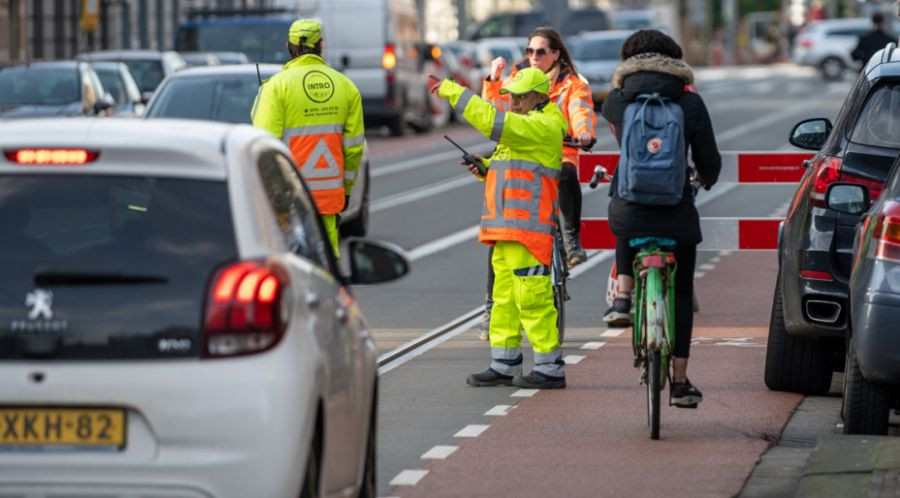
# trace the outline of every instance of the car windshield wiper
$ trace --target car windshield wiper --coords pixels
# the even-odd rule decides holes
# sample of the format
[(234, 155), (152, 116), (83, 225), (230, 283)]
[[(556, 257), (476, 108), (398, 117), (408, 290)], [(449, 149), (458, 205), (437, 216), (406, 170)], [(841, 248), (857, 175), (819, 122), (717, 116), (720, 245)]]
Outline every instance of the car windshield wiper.
[(87, 285), (165, 283), (169, 280), (166, 276), (159, 275), (139, 274), (111, 271), (107, 272), (99, 271), (95, 272), (87, 271), (53, 271), (38, 272), (34, 276), (34, 281), (36, 286), (63, 285)]

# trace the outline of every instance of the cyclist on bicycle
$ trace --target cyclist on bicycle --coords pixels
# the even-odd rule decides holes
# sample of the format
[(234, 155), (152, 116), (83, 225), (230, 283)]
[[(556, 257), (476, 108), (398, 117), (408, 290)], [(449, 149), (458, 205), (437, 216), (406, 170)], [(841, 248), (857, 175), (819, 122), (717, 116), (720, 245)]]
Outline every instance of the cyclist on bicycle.
[[(666, 206), (641, 204), (621, 199), (616, 188), (610, 187), (609, 226), (616, 238), (616, 262), (619, 293), (604, 317), (604, 321), (614, 325), (631, 324), (631, 292), (634, 286), (632, 263), (638, 250), (629, 246), (629, 239), (641, 237), (668, 237), (678, 242), (674, 252), (677, 265), (675, 288), (675, 319), (676, 339), (674, 349), (673, 376), (671, 385), (672, 403), (680, 407), (696, 407), (703, 395), (686, 377), (693, 321), (692, 304), (693, 278), (696, 261), (696, 247), (702, 240), (699, 220), (689, 175), (685, 175), (684, 195), (676, 206)], [(623, 121), (626, 107), (640, 95), (657, 93), (682, 107), (684, 139), (696, 169), (697, 179), (707, 188), (715, 183), (720, 173), (721, 162), (710, 117), (701, 97), (688, 89), (694, 82), (692, 70), (682, 59), (682, 49), (671, 37), (657, 30), (639, 30), (626, 40), (621, 51), (622, 62), (613, 75), (612, 90), (602, 107), (602, 114), (608, 121), (621, 146)]]
[[(544, 73), (534, 68), (525, 68), (503, 87), (503, 92), (512, 94), (510, 112), (503, 112), (451, 80), (444, 80), (438, 87), (436, 78), (432, 77), (430, 90), (451, 103), (467, 122), (498, 144), (486, 166), (484, 207), (479, 232), (479, 240), (493, 247), (492, 262), (495, 278), (492, 294), (495, 301), (490, 325), (491, 363), (489, 369), (468, 376), (467, 383), (473, 386), (514, 385), (525, 388), (565, 388), (565, 365), (561, 356), (549, 267), (558, 219), (557, 201), (563, 136), (569, 126), (560, 112), (549, 100), (550, 82)], [(523, 327), (534, 351), (534, 368), (528, 375), (522, 376), (521, 331)], [(481, 175), (473, 166), (469, 168), (476, 174)]]
[[(559, 206), (564, 223), (563, 235), (566, 265), (571, 268), (585, 261), (587, 257), (580, 240), (580, 227), (582, 203), (582, 194), (577, 172), (579, 146), (587, 147), (594, 142), (596, 121), (591, 90), (587, 83), (580, 78), (567, 49), (558, 33), (549, 27), (538, 27), (530, 33), (526, 50), (526, 59), (516, 63), (506, 81), (502, 83), (501, 76), (508, 63), (502, 56), (492, 60), (490, 73), (483, 82), (482, 96), (500, 110), (508, 110), (510, 103), (508, 95), (502, 93), (501, 89), (522, 69), (533, 66), (546, 74), (551, 83), (550, 98), (558, 107), (568, 123), (567, 135), (572, 136), (573, 142), (563, 147), (563, 160), (559, 182)], [(490, 291), (493, 285), (493, 275), (489, 273), (487, 286), (488, 290), (482, 327), (483, 331), (487, 330), (490, 317), (492, 302)], [(482, 339), (487, 339), (483, 333)]]

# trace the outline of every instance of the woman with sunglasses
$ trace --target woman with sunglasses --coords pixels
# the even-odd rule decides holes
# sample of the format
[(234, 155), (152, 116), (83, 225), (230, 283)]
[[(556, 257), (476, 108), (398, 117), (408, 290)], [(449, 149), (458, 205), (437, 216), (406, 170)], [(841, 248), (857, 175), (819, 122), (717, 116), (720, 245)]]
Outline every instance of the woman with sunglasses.
[[(571, 268), (585, 261), (587, 257), (580, 240), (580, 229), (582, 197), (577, 171), (578, 146), (588, 147), (594, 142), (596, 121), (590, 86), (577, 74), (570, 55), (559, 34), (549, 27), (538, 27), (530, 33), (526, 50), (526, 58), (515, 65), (505, 83), (500, 79), (508, 62), (501, 56), (492, 61), (490, 74), (483, 81), (482, 96), (500, 110), (508, 111), (510, 107), (510, 95), (499, 92), (521, 70), (527, 67), (534, 67), (545, 73), (551, 83), (550, 98), (558, 107), (569, 125), (568, 134), (577, 145), (564, 145), (561, 174), (558, 183), (559, 205), (564, 223), (563, 232), (567, 266)], [(492, 303), (491, 292), (493, 285), (493, 275), (489, 273), (487, 291), (486, 310), (482, 325), (482, 338), (486, 341)]]

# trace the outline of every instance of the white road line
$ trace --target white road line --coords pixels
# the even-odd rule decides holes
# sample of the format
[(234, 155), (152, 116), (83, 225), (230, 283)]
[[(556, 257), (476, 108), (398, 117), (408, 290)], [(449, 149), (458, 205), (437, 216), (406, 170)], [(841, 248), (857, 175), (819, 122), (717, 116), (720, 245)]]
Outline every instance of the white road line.
[(422, 459), (446, 459), (450, 455), (455, 452), (458, 448), (457, 446), (445, 446), (439, 445), (435, 446), (421, 456)]
[(456, 433), (453, 437), (466, 438), (472, 438), (477, 437), (490, 427), (489, 425), (479, 424), (470, 424), (465, 427)]
[(433, 183), (417, 189), (394, 195), (373, 202), (370, 206), (370, 212), (373, 213), (385, 210), (404, 204), (427, 198), (439, 193), (442, 193), (452, 189), (478, 182), (478, 179), (473, 175), (467, 174), (465, 175)]
[(601, 334), (602, 337), (619, 337), (625, 330), (625, 328), (617, 328), (615, 329), (608, 329)]
[(563, 358), (563, 359), (566, 364), (577, 364), (579, 363), (587, 357), (583, 355), (568, 355)]
[(429, 470), (403, 470), (390, 481), (389, 485), (394, 486), (414, 486), (423, 478), (428, 474)]
[[(814, 104), (823, 99), (823, 95), (818, 98), (806, 100), (794, 105), (782, 108), (774, 112), (767, 113), (755, 119), (750, 120), (722, 132), (716, 134), (716, 142), (720, 144), (727, 141), (735, 138), (742, 137), (754, 131), (771, 125), (810, 108), (814, 108)], [(830, 87), (828, 94), (834, 90)]]
[(715, 265), (711, 264), (701, 264), (699, 267), (699, 269), (703, 271), (708, 271), (706, 272), (713, 270), (715, 267)]
[(727, 250), (723, 250), (719, 252), (720, 256), (725, 257), (730, 255), (735, 251), (728, 249)]
[(531, 397), (538, 393), (540, 389), (520, 389), (515, 392), (511, 394), (511, 397)]
[[(386, 166), (372, 168), (370, 174), (372, 178), (376, 178), (391, 174), (419, 168), (429, 164), (448, 160), (461, 158), (461, 153), (455, 149), (453, 149), (409, 160), (399, 162)], [(468, 146), (467, 149), (470, 153), (483, 153), (492, 150), (495, 145), (491, 142), (485, 142), (472, 146)]]
[(419, 246), (407, 253), (407, 257), (411, 262), (436, 253), (477, 237), (479, 226), (474, 225), (454, 233)]
[(599, 342), (588, 342), (584, 344), (580, 347), (580, 349), (589, 350), (596, 350), (602, 347), (606, 344), (605, 342), (601, 342), (597, 341)]
[[(453, 330), (442, 335), (436, 339), (432, 340), (409, 352), (378, 368), (377, 374), (380, 376), (417, 357), (432, 349), (457, 336), (472, 329), (475, 326), (481, 322), (481, 315), (479, 315), (461, 324)], [(476, 310), (483, 310), (483, 306), (479, 306), (468, 313), (472, 313)]]
[(514, 406), (512, 405), (497, 405), (483, 414), (486, 416), (503, 416), (507, 415)]
[(721, 260), (721, 256), (715, 256), (710, 259), (710, 263), (712, 264), (716, 264), (720, 262)]
[(697, 279), (699, 279), (705, 276), (705, 272), (695, 272), (694, 274), (694, 278)]

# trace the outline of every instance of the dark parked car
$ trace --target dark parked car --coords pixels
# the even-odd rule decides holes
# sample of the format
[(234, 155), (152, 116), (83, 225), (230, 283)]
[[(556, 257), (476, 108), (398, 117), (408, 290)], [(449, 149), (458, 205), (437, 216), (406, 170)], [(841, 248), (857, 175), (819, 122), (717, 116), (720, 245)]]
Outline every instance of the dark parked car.
[(91, 116), (104, 114), (114, 103), (112, 99), (106, 92), (98, 76), (88, 64), (75, 61), (59, 61), (35, 63), (0, 68), (0, 119), (44, 117)]
[[(251, 124), (251, 109), (259, 89), (260, 79), (265, 80), (281, 70), (282, 66), (273, 64), (256, 65), (246, 64), (191, 68), (181, 71), (165, 79), (148, 105), (146, 117), (150, 119), (167, 118), (206, 120), (233, 123)], [(368, 227), (370, 181), (368, 151), (366, 147), (355, 188), (341, 217), (341, 230), (345, 235), (364, 236)]]
[(854, 237), (859, 216), (837, 211), (826, 205), (826, 194), (830, 185), (840, 182), (864, 186), (873, 200), (878, 198), (900, 148), (900, 59), (892, 43), (874, 56), (852, 88), (833, 126), (826, 118), (800, 122), (792, 131), (791, 142), (795, 146), (818, 151), (807, 167), (780, 232), (778, 253), (779, 267), (770, 325), (765, 371), (765, 383), (770, 389), (822, 395), (829, 390), (833, 371), (843, 369), (849, 320), (848, 282), (851, 274)]
[(90, 64), (99, 77), (105, 90), (111, 95), (115, 102), (115, 109), (114, 116), (133, 117), (142, 115), (145, 109), (145, 102), (138, 86), (126, 65), (119, 62), (95, 62)]
[[(887, 434), (889, 413), (898, 401), (898, 388), (900, 384), (900, 338), (897, 334), (897, 324), (900, 319), (900, 161), (896, 161), (882, 193), (877, 202), (871, 203), (867, 189), (861, 185), (838, 183), (830, 187), (826, 199), (831, 209), (852, 216), (863, 214), (857, 230), (850, 282), (850, 334), (843, 389), (844, 400), (842, 412), (844, 420), (844, 432), (850, 434)], [(900, 145), (900, 134), (888, 135), (890, 128), (878, 130), (885, 138)], [(900, 115), (893, 115), (894, 131), (900, 124)]]

